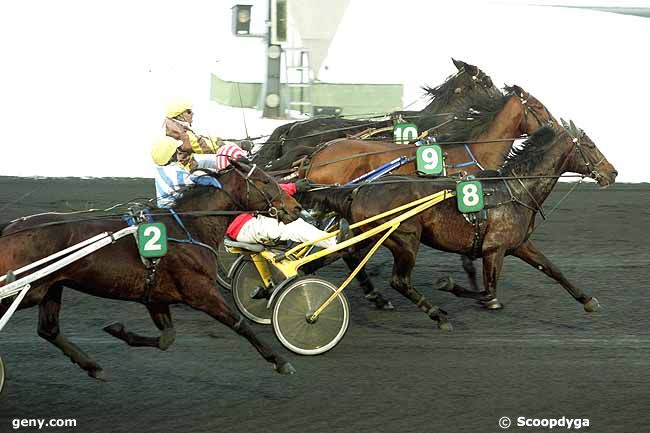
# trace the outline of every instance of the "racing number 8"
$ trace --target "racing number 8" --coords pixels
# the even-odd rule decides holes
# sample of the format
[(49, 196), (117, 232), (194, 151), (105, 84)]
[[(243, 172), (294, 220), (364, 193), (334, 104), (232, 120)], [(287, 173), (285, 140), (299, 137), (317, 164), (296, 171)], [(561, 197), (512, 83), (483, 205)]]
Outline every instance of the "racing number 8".
[(484, 205), (482, 185), (481, 185), (480, 181), (474, 180), (466, 181), (460, 182), (457, 186), (457, 205), (460, 212), (465, 213), (477, 212), (483, 209)]
[(463, 185), (462, 189), (463, 193), (462, 199), (464, 204), (469, 207), (475, 206), (479, 203), (478, 189), (476, 185), (472, 183)]

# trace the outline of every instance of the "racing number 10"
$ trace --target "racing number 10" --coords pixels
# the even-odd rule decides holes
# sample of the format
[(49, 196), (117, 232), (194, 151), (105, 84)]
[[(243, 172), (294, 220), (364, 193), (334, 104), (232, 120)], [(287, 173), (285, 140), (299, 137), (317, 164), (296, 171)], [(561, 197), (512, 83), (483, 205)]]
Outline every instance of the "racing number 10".
[(457, 184), (457, 201), (459, 212), (465, 213), (476, 212), (482, 210), (484, 206), (482, 187), (480, 181), (464, 181)]
[(416, 139), (418, 136), (418, 132), (416, 124), (406, 123), (399, 123), (394, 126), (393, 132), (395, 143), (402, 144), (408, 144), (412, 140)]
[(138, 244), (140, 255), (144, 257), (161, 257), (165, 255), (167, 251), (167, 243), (166, 228), (163, 223), (145, 223), (138, 226)]

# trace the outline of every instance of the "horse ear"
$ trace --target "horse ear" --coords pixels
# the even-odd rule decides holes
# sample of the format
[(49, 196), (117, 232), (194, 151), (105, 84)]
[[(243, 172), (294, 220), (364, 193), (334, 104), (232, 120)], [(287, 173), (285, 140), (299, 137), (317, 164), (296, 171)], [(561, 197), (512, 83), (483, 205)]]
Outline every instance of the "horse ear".
[(452, 61), (455, 66), (456, 67), (458, 71), (460, 71), (465, 67), (465, 63), (461, 61), (455, 60), (457, 59), (452, 58)]
[(568, 130), (569, 129), (569, 125), (567, 123), (564, 119), (560, 118), (562, 126), (566, 129)]
[(577, 128), (572, 120), (568, 121), (570, 122), (570, 128), (571, 128), (573, 132), (577, 132), (578, 130), (578, 128)]
[(229, 158), (229, 161), (232, 166), (241, 171), (245, 171), (249, 168), (246, 166), (241, 162), (235, 159), (231, 158)]

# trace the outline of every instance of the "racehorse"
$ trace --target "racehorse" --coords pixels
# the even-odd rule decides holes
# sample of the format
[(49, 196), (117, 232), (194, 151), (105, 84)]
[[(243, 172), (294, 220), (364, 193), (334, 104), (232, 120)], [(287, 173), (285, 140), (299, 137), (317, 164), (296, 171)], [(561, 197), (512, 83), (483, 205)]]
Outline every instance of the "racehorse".
[[(259, 211), (276, 209), (279, 218), (286, 222), (297, 219), (301, 206), (283, 191), (272, 178), (262, 171), (240, 162), (232, 161), (232, 168), (213, 175), (222, 185), (222, 189), (199, 186), (188, 187), (174, 205), (174, 210), (180, 215), (184, 227), (166, 210), (155, 211), (155, 221), (165, 223), (169, 237), (184, 240), (190, 236), (210, 247), (205, 248), (187, 243), (170, 243), (167, 254), (161, 258), (153, 275), (144, 266), (135, 243), (129, 238), (118, 241), (54, 273), (35, 282), (21, 303), (20, 308), (27, 308), (39, 304), (38, 334), (58, 348), (92, 377), (101, 379), (103, 371), (99, 364), (66, 338), (59, 329), (62, 288), (66, 286), (94, 296), (143, 303), (148, 310), (154, 323), (162, 332), (159, 338), (144, 337), (129, 332), (119, 323), (104, 330), (133, 346), (150, 346), (164, 350), (171, 345), (175, 337), (169, 304), (184, 303), (193, 308), (205, 312), (247, 339), (265, 360), (272, 363), (279, 373), (291, 374), (295, 371), (291, 364), (256, 336), (245, 320), (230, 308), (215, 285), (216, 271), (216, 256), (209, 248), (215, 250), (223, 239), (230, 216), (224, 215), (238, 211)], [(0, 272), (4, 274), (40, 259), (103, 232), (114, 232), (124, 227), (123, 221), (94, 220), (63, 224), (56, 217), (47, 222), (47, 218), (40, 217), (38, 226), (27, 227), (23, 224), (15, 224), (0, 237)], [(0, 318), (9, 306), (0, 303)]]
[[(546, 124), (558, 125), (554, 117), (542, 103), (520, 87), (516, 86), (506, 87), (507, 95), (496, 98), (482, 92), (472, 94), (465, 100), (472, 114), (472, 120), (459, 121), (453, 124), (440, 136), (441, 146), (446, 154), (447, 174), (472, 174), (484, 169), (495, 169), (501, 166), (509, 152), (515, 139), (525, 134), (530, 134)], [(301, 175), (319, 184), (345, 183), (400, 156), (414, 159), (417, 149), (416, 145), (403, 145), (390, 142), (379, 142), (341, 139), (330, 143), (314, 153), (308, 166), (302, 170)], [(387, 303), (363, 269), (356, 277), (367, 297), (382, 309)], [(470, 259), (462, 255), (462, 265), (468, 276), (472, 289), (478, 290), (475, 267)], [(416, 174), (416, 162), (412, 161), (394, 170), (392, 174)], [(354, 254), (342, 256), (350, 269), (356, 268), (360, 259)], [(304, 269), (311, 272), (323, 262), (315, 262)], [(333, 257), (323, 261), (332, 261)]]
[[(482, 181), (484, 190), (491, 190), (495, 201), (481, 222), (470, 222), (457, 208), (456, 200), (447, 200), (402, 223), (383, 244), (392, 252), (394, 262), (391, 286), (413, 302), (431, 317), (443, 329), (449, 328), (446, 313), (431, 303), (412, 286), (411, 275), (420, 243), (444, 251), (482, 258), (484, 290), (477, 294), (458, 287), (449, 289), (456, 295), (476, 298), (489, 306), (499, 304), (496, 294), (497, 283), (505, 255), (515, 255), (559, 282), (589, 312), (596, 311), (599, 305), (595, 298), (588, 296), (565, 278), (557, 267), (547, 259), (529, 238), (535, 227), (535, 218), (545, 200), (551, 192), (560, 175), (566, 172), (576, 172), (593, 178), (603, 187), (613, 183), (618, 173), (606, 159), (588, 136), (572, 123), (556, 130), (548, 125), (537, 131), (524, 143), (522, 148), (510, 153), (499, 173), (494, 171), (487, 172), (490, 177)], [(332, 189), (310, 192), (300, 199), (303, 205), (316, 206), (335, 211), (353, 221), (359, 221), (445, 189), (455, 189), (455, 183), (417, 179), (412, 177), (397, 176), (361, 186), (352, 194), (349, 188)], [(365, 231), (384, 222), (387, 218), (359, 228)]]
[[(525, 134), (530, 134), (547, 123), (557, 123), (546, 107), (518, 86), (507, 87), (508, 94), (497, 99), (485, 94), (476, 94), (466, 99), (467, 104), (466, 111), (469, 118), (457, 119), (444, 130), (434, 133), (446, 156), (447, 174), (461, 173), (468, 174), (484, 169), (496, 169), (502, 164), (514, 140)], [(344, 183), (372, 170), (400, 156), (411, 157), (412, 161), (393, 171), (394, 174), (415, 174), (417, 166), (414, 157), (417, 151), (417, 144), (404, 145), (386, 141), (377, 141), (340, 139), (323, 146), (311, 155), (309, 163), (303, 168), (301, 176), (322, 184)]]
[[(381, 128), (393, 125), (393, 121), (398, 118), (415, 123), (419, 130), (425, 130), (448, 121), (456, 113), (466, 111), (469, 99), (478, 94), (482, 94), (494, 98), (499, 98), (504, 95), (493, 83), (490, 77), (479, 68), (461, 61), (451, 59), (459, 72), (447, 78), (444, 83), (434, 88), (423, 87), (430, 100), (429, 104), (421, 111), (398, 111), (390, 114), (390, 120), (374, 121), (347, 119), (336, 117), (320, 117), (286, 124), (276, 128), (267, 141), (255, 155), (253, 161), (269, 170), (283, 170), (302, 157), (311, 153), (317, 146), (338, 138), (342, 138), (359, 133), (369, 128)], [(383, 134), (384, 139), (391, 136)]]

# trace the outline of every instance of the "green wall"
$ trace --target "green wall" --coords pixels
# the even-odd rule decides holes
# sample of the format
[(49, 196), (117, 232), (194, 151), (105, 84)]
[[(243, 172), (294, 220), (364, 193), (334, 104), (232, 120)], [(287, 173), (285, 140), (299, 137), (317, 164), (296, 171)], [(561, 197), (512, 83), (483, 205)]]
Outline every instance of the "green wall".
[[(312, 101), (313, 105), (342, 107), (344, 115), (355, 115), (373, 113), (386, 113), (401, 109), (402, 103), (403, 86), (399, 84), (338, 84), (318, 82), (312, 85)], [(262, 87), (262, 83), (240, 83), (223, 80), (212, 73), (211, 80), (211, 99), (221, 104), (230, 106), (252, 108), (258, 107)], [(284, 96), (289, 89), (293, 95), (298, 96), (300, 88), (288, 88), (283, 83), (282, 90)], [(293, 100), (299, 100), (296, 96)]]

